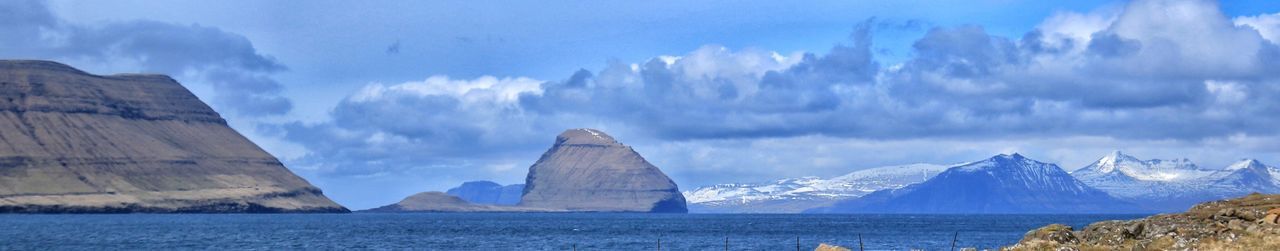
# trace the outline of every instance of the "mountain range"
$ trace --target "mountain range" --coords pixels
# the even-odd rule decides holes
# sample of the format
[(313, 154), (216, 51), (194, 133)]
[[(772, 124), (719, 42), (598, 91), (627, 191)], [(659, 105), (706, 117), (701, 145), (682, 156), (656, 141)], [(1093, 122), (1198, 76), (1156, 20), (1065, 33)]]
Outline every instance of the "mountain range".
[(840, 176), (828, 179), (809, 177), (786, 179), (763, 183), (743, 183), (725, 184), (703, 187), (683, 192), (690, 205), (690, 211), (705, 213), (797, 213), (810, 208), (825, 206), (840, 200), (859, 197), (879, 190), (899, 188), (911, 184), (922, 182), (945, 170), (948, 166), (932, 164), (911, 164), (907, 165), (879, 167), (856, 171)]
[(1208, 169), (1202, 168), (1186, 159), (1165, 160), (1155, 159), (1144, 160), (1116, 151), (1079, 170), (1073, 171), (1072, 175), (1086, 184), (1104, 191), (1118, 198), (1138, 203), (1153, 211), (1162, 212), (1172, 212), (1183, 211), (1194, 204), (1205, 201), (1243, 196), (1253, 192), (1272, 193), (1280, 192), (1280, 169), (1264, 165), (1257, 160), (1245, 159), (1222, 169)]
[[(1265, 165), (1254, 159), (1245, 159), (1220, 170), (1203, 168), (1187, 159), (1141, 159), (1115, 151), (1084, 167), (1068, 173), (1058, 166), (1032, 160), (1020, 155), (999, 155), (985, 160), (954, 165), (916, 164), (865, 169), (830, 179), (807, 177), (763, 183), (740, 183), (713, 185), (685, 191), (692, 212), (707, 213), (787, 213), (802, 212), (835, 213), (842, 212), (951, 213), (1122, 212), (1179, 212), (1198, 202), (1235, 197), (1255, 192), (1280, 193), (1280, 168)], [(1011, 201), (1041, 206), (1025, 208), (1005, 203)], [(1076, 200), (1042, 200), (1047, 196), (1058, 198), (1065, 195)], [(1091, 206), (1062, 207), (1063, 202)], [(1099, 190), (1105, 197), (1094, 192)], [(1018, 161), (1004, 161), (1010, 158)]]
[(1084, 184), (1056, 165), (1037, 161), (1015, 153), (997, 155), (984, 160), (954, 166), (926, 181), (901, 188), (882, 190), (857, 198), (840, 201), (831, 206), (805, 210), (806, 213), (918, 213), (923, 214), (946, 213), (1107, 213), (1140, 212), (1133, 205), (1115, 198), (1102, 191)]

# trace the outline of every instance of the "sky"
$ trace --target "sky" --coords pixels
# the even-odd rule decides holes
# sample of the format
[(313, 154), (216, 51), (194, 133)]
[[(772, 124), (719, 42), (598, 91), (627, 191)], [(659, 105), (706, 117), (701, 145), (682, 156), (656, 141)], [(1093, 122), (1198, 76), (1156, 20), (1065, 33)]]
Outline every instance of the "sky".
[(0, 58), (56, 60), (96, 74), (139, 72), (170, 74), (225, 117), (231, 125), (337, 201), (355, 210), (390, 204), (416, 192), (448, 189), (470, 179), (522, 184), (527, 169), (565, 128), (599, 128), (632, 147), (670, 176), (683, 189), (728, 182), (756, 182), (803, 176), (830, 177), (865, 168), (908, 163), (959, 163), (1014, 151), (1073, 171), (1117, 149), (1140, 158), (1188, 158), (1206, 168), (1220, 168), (1245, 157), (1280, 166), (1280, 12), (1280, 1), (1028, 1), (1006, 0), (954, 1), (288, 1), (17, 1), (0, 1)]

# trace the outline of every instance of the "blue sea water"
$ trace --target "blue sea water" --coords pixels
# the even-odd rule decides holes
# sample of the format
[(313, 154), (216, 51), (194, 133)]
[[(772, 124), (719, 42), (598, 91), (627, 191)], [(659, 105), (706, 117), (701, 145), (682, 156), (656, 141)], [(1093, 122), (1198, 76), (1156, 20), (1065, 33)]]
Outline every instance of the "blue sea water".
[(292, 214), (238, 215), (192, 214), (164, 215), (140, 214), (105, 215), (0, 215), (0, 249), (37, 250), (60, 249), (237, 249), (272, 250), (321, 249), (510, 250), (573, 250), (640, 250), (657, 250), (660, 241), (662, 250), (724, 250), (726, 236), (731, 250), (796, 250), (797, 237), (801, 250), (812, 250), (821, 242), (857, 248), (859, 233), (867, 250), (948, 250), (956, 233), (959, 247), (993, 248), (1014, 243), (1027, 231), (1051, 223), (1063, 223), (1079, 228), (1096, 221), (1140, 218), (1142, 215), (761, 215), (669, 214), (503, 214), (487, 213), (465, 214), (385, 214), (359, 213), (354, 214)]

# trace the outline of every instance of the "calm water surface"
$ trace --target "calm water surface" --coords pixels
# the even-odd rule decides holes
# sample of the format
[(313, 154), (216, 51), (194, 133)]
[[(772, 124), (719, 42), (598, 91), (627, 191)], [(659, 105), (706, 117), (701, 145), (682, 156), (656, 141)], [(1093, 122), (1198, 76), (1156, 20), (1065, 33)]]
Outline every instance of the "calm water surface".
[(701, 214), (674, 215), (632, 214), (313, 214), (243, 215), (0, 215), (0, 249), (254, 249), (258, 250), (305, 249), (408, 249), (431, 250), (571, 250), (575, 244), (578, 250), (655, 250), (660, 239), (663, 250), (724, 250), (726, 236), (732, 250), (795, 250), (797, 237), (802, 250), (812, 250), (818, 243), (830, 243), (857, 248), (859, 233), (867, 250), (949, 250), (954, 233), (959, 233), (958, 246), (989, 248), (1015, 243), (1028, 230), (1051, 223), (1068, 224), (1078, 228), (1099, 220), (1140, 218), (1142, 215), (723, 215)]

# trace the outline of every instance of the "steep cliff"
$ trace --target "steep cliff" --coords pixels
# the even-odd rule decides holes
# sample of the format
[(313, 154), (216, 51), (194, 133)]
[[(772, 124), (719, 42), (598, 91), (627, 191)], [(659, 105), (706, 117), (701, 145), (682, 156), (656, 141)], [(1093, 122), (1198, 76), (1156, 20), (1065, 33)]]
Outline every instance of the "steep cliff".
[(123, 75), (97, 76), (54, 62), (5, 60), (0, 63), (0, 212), (72, 213), (125, 212), (348, 212), (344, 208), (325, 197), (320, 190), (289, 171), (277, 160), (228, 126), (223, 118), (173, 79), (160, 75)]
[(559, 134), (553, 146), (534, 164), (530, 167), (523, 196), (519, 205), (527, 207), (558, 209), (574, 211), (623, 212), (657, 212), (680, 213), (687, 212), (685, 200), (674, 183), (656, 167), (648, 162), (630, 147), (619, 143), (607, 134), (593, 129), (572, 129)]

